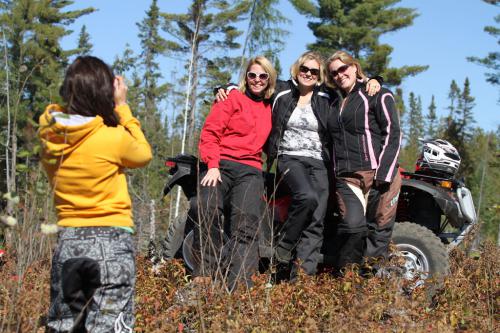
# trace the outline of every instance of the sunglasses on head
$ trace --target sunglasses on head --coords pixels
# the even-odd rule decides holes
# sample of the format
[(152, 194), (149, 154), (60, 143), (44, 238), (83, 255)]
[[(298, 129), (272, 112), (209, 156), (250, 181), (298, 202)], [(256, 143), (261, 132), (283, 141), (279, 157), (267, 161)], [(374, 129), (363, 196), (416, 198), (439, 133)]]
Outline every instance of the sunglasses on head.
[(257, 76), (260, 80), (265, 81), (269, 79), (269, 74), (267, 73), (260, 73), (250, 72), (251, 71), (247, 72), (247, 78), (252, 80), (257, 78)]
[(320, 73), (320, 69), (316, 68), (310, 68), (306, 66), (302, 65), (299, 67), (299, 71), (302, 73), (307, 74), (309, 72), (314, 76), (318, 76)]
[(335, 77), (340, 74), (342, 74), (351, 66), (347, 64), (346, 64), (342, 66), (341, 66), (336, 70), (330, 71), (330, 75), (333, 77)]

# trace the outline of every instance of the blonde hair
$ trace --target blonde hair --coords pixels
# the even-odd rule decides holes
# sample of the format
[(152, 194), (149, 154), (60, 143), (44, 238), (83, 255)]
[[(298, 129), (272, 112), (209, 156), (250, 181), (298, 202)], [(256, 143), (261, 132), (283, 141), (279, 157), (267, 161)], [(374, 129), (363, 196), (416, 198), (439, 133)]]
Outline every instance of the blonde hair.
[[(363, 71), (360, 64), (358, 60), (353, 57), (348, 53), (344, 51), (338, 51), (331, 55), (326, 62), (326, 66), (328, 69), (330, 65), (334, 60), (339, 60), (348, 65), (353, 65), (355, 66), (357, 70), (356, 77), (362, 81), (366, 81), (367, 77)], [(328, 75), (328, 79), (329, 83), (333, 86), (336, 86), (333, 79), (330, 75)]]
[(309, 51), (302, 54), (295, 62), (290, 68), (290, 72), (293, 79), (296, 80), (298, 75), (300, 71), (300, 66), (304, 65), (305, 61), (314, 60), (318, 63), (320, 72), (317, 79), (318, 80), (318, 84), (322, 84), (325, 80), (326, 74), (323, 57), (318, 53), (311, 51)]
[(247, 63), (246, 69), (241, 74), (239, 85), (239, 89), (242, 93), (246, 92), (247, 86), (246, 76), (251, 66), (255, 64), (260, 65), (268, 75), (269, 73), (268, 84), (264, 92), (264, 98), (269, 100), (274, 93), (276, 85), (277, 75), (276, 71), (270, 61), (266, 57), (262, 56), (255, 56), (257, 57), (250, 58)]

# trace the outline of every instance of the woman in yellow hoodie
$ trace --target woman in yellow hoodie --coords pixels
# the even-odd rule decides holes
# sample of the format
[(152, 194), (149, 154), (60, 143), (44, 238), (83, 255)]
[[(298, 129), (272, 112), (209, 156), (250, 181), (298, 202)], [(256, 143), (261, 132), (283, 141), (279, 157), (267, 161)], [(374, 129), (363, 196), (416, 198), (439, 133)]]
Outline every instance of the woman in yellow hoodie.
[(53, 189), (59, 229), (58, 244), (53, 256), (51, 276), (51, 303), (47, 324), (49, 332), (132, 332), (134, 321), (133, 305), (135, 278), (134, 248), (132, 242), (133, 223), (131, 205), (124, 168), (135, 168), (145, 166), (152, 158), (151, 149), (141, 130), (139, 121), (133, 117), (126, 102), (127, 88), (122, 77), (114, 76), (110, 68), (98, 58), (86, 56), (77, 58), (68, 68), (60, 93), (65, 105), (49, 105), (40, 119), (39, 137), (42, 143), (42, 162)]

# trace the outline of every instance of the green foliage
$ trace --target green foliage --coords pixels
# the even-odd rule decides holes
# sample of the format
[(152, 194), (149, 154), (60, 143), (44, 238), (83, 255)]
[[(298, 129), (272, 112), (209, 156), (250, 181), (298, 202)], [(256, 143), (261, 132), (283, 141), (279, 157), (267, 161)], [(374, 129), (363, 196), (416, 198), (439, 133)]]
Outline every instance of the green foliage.
[(160, 25), (160, 13), (157, 4), (157, 0), (153, 0), (149, 9), (146, 13), (146, 18), (141, 22), (137, 24), (139, 31), (139, 36), (142, 52), (138, 59), (143, 72), (143, 81), (144, 93), (143, 100), (146, 113), (151, 113), (156, 111), (157, 103), (166, 96), (168, 85), (159, 85), (158, 82), (162, 77), (157, 58), (166, 52), (166, 40), (159, 35)]
[(77, 53), (77, 50), (63, 50), (60, 44), (61, 39), (72, 32), (67, 27), (80, 17), (93, 12), (94, 8), (87, 8), (79, 10), (62, 11), (74, 1), (58, 0), (54, 1), (40, 0), (21, 0), (19, 1), (5, 1), (0, 16), (0, 23), (3, 28), (8, 46), (8, 55), (12, 76), (11, 90), (22, 97), (20, 101), (24, 109), (33, 110), (38, 113), (45, 107), (48, 102), (57, 100), (59, 86), (62, 72), (67, 64), (68, 56)]
[[(0, 105), (2, 109), (7, 108), (7, 94), (9, 95), (10, 107), (15, 125), (26, 130), (24, 134), (18, 133), (20, 141), (32, 142), (34, 131), (28, 130), (31, 125), (30, 119), (36, 119), (48, 103), (58, 101), (58, 91), (64, 67), (67, 63), (69, 55), (74, 54), (77, 50), (63, 50), (60, 44), (61, 39), (72, 32), (67, 27), (83, 15), (93, 12), (93, 7), (80, 10), (62, 11), (73, 1), (57, 1), (22, 0), (18, 1), (4, 1), (0, 11), (0, 23), (4, 40), (2, 53), (5, 53), (9, 75), (9, 91), (1, 90), (0, 95)], [(4, 111), (2, 113), (1, 123), (5, 124)]]
[[(146, 167), (139, 170), (128, 170), (129, 188), (133, 203), (136, 228), (140, 231), (139, 238), (148, 233), (150, 223), (156, 223), (155, 219), (165, 220), (164, 211), (164, 206), (161, 201), (153, 207), (153, 201), (159, 197), (167, 177), (166, 169), (163, 164), (166, 158), (170, 153), (169, 148), (170, 144), (162, 110), (164, 101), (170, 88), (170, 84), (161, 82), (163, 78), (159, 64), (159, 59), (166, 51), (166, 41), (160, 34), (160, 14), (157, 1), (153, 0), (141, 22), (137, 23), (139, 30), (138, 35), (141, 47), (141, 53), (137, 55), (127, 46), (120, 57), (115, 58), (113, 66), (115, 72), (128, 75), (127, 83), (129, 87), (127, 99), (134, 114), (141, 123), (141, 127), (151, 146), (154, 158)], [(139, 239), (139, 247), (143, 246), (143, 239)], [(155, 215), (152, 221), (152, 214), (157, 211), (161, 213)]]
[(472, 139), (475, 121), (473, 117), (473, 110), (475, 98), (470, 95), (470, 82), (466, 77), (463, 90), (458, 87), (457, 83), (453, 80), (450, 86), (450, 90), (449, 95), (450, 105), (448, 106), (449, 114), (444, 120), (441, 131), (443, 139), (447, 140), (457, 148), (460, 154), (462, 160), (459, 172), (459, 176), (463, 176), (472, 174), (474, 167), (474, 162), (470, 157), (470, 152), (469, 145)]
[(429, 112), (425, 117), (426, 128), (425, 131), (425, 136), (430, 139), (435, 138), (436, 134), (437, 126), (437, 118), (436, 109), (435, 98), (433, 94), (432, 97), (431, 102), (428, 108)]
[(473, 193), (475, 205), (482, 225), (482, 236), (493, 241), (497, 239), (500, 228), (500, 205), (498, 201), (498, 190), (500, 186), (500, 126), (496, 132), (485, 132), (480, 129), (476, 129), (469, 146), (470, 158), (473, 162), (473, 172), (467, 177), (468, 185)]
[(203, 106), (197, 103), (206, 99), (212, 99), (212, 88), (226, 83), (240, 65), (238, 57), (227, 57), (228, 51), (240, 49), (240, 45), (237, 40), (243, 33), (234, 26), (248, 13), (251, 4), (249, 0), (239, 0), (230, 5), (230, 1), (218, 0), (193, 0), (186, 14), (161, 13), (163, 20), (163, 29), (169, 36), (166, 45), (167, 51), (171, 56), (186, 59), (185, 67), (190, 70), (190, 83), (185, 92), (188, 96), (187, 117), (188, 130), (187, 135), (188, 140), (187, 151), (193, 152), (196, 134), (201, 123), (199, 115), (203, 113)]
[(427, 69), (427, 66), (404, 66), (399, 68), (389, 67), (390, 55), (393, 49), (389, 44), (380, 44), (379, 39), (383, 34), (396, 31), (409, 26), (413, 23), (414, 18), (418, 15), (414, 9), (399, 7), (394, 7), (401, 0), (327, 0), (323, 1), (301, 0), (291, 0), (291, 2), (299, 12), (311, 19), (308, 24), (316, 38), (316, 42), (308, 45), (309, 49), (317, 51), (327, 57), (337, 50), (344, 50), (350, 52), (355, 58), (360, 59), (363, 68), (369, 76), (383, 75), (387, 85), (399, 85), (405, 77), (415, 75)]
[(282, 72), (279, 60), (279, 54), (283, 49), (285, 44), (284, 40), (288, 36), (289, 32), (279, 27), (284, 24), (289, 24), (290, 20), (283, 15), (276, 7), (280, 1), (277, 0), (253, 0), (248, 21), (248, 26), (246, 30), (246, 35), (241, 60), (241, 67), (243, 67), (246, 58), (253, 55), (262, 54), (272, 61), (278, 73)]
[(32, 157), (23, 159), (16, 156), (19, 149), (35, 152), (36, 146), (36, 120), (47, 104), (61, 101), (58, 93), (63, 71), (70, 55), (75, 54), (78, 50), (64, 50), (60, 44), (61, 40), (72, 32), (68, 27), (78, 18), (94, 11), (93, 7), (79, 10), (67, 10), (68, 6), (72, 5), (74, 1), (52, 0), (21, 0), (15, 1), (5, 0), (0, 3), (1, 48), (3, 69), (0, 73), (0, 78), (5, 86), (0, 92), (0, 123), (2, 130), (0, 134), (0, 140), (6, 147), (6, 154), (2, 163), (2, 182), (2, 187), (9, 191), (14, 191), (18, 188), (24, 188), (26, 179), (20, 175), (26, 175), (28, 170), (24, 165), (28, 165)]
[(416, 97), (413, 92), (410, 92), (409, 99), (409, 104), (410, 110), (407, 115), (408, 123), (408, 141), (412, 144), (422, 137), (424, 131), (423, 124), (422, 107), (421, 100), (420, 96)]
[(401, 124), (402, 127), (403, 125), (403, 118), (406, 112), (406, 107), (404, 103), (403, 90), (400, 88), (396, 88), (394, 96), (397, 109), (399, 112)]
[(78, 41), (78, 45), (77, 50), (78, 48), (78, 52), (77, 54), (82, 56), (85, 55), (91, 55), (93, 46), (90, 40), (90, 36), (87, 31), (85, 25), (83, 25), (80, 31)]
[(468, 78), (466, 78), (464, 83), (464, 87), (460, 96), (460, 107), (457, 111), (457, 115), (459, 127), (459, 139), (463, 142), (470, 141), (473, 135), (473, 125), (475, 122), (473, 115), (473, 109), (475, 105), (475, 99), (470, 93), (470, 82)]
[(134, 54), (133, 50), (131, 49), (129, 44), (127, 43), (124, 50), (123, 51), (121, 56), (116, 56), (112, 66), (114, 72), (119, 73), (123, 73), (130, 72), (136, 69), (137, 58)]
[(406, 113), (406, 119), (404, 128), (405, 138), (405, 146), (401, 153), (400, 162), (405, 169), (412, 170), (414, 167), (417, 156), (420, 150), (420, 145), (419, 139), (424, 137), (424, 125), (423, 120), (421, 100), (420, 96), (416, 97), (414, 93), (410, 91), (409, 98), (409, 112)]
[[(471, 57), (466, 58), (470, 61), (483, 66), (492, 71), (485, 74), (487, 81), (494, 85), (500, 85), (500, 52), (496, 51), (494, 52), (490, 52), (485, 58)], [(483, 30), (492, 36), (497, 39), (497, 44), (500, 44), (500, 28), (493, 26), (486, 26)], [(483, 0), (486, 2), (498, 7), (500, 4), (498, 0)], [(500, 15), (497, 15), (494, 19), (497, 24), (500, 23)]]

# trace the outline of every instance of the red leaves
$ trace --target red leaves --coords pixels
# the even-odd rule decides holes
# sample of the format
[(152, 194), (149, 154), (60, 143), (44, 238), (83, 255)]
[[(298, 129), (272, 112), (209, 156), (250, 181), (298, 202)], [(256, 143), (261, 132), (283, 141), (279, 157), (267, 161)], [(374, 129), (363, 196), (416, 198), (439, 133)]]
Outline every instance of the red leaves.
[[(136, 332), (175, 332), (182, 333), (191, 331), (250, 332), (337, 332), (398, 332), (407, 331), (416, 332), (493, 331), (498, 325), (498, 320), (495, 316), (499, 309), (500, 249), (491, 244), (485, 244), (481, 250), (479, 259), (468, 257), (464, 252), (456, 251), (451, 256), (452, 275), (444, 281), (440, 290), (431, 298), (427, 287), (416, 289), (409, 297), (400, 293), (403, 282), (396, 279), (361, 278), (356, 271), (347, 271), (342, 278), (335, 278), (328, 274), (311, 277), (300, 275), (296, 282), (269, 286), (269, 275), (259, 275), (254, 278), (254, 287), (249, 290), (242, 288), (232, 294), (211, 285), (194, 291), (195, 302), (188, 304), (178, 304), (174, 302), (176, 292), (187, 284), (182, 262), (172, 261), (153, 270), (149, 262), (140, 257), (137, 261), (136, 310)], [(49, 260), (34, 262), (27, 268), (20, 281), (11, 280), (16, 274), (15, 258), (9, 256), (5, 265), (0, 267), (0, 323), (0, 329), (8, 331), (19, 324), (22, 331), (35, 331), (42, 326), (38, 318), (46, 314), (48, 308), (50, 269)]]

